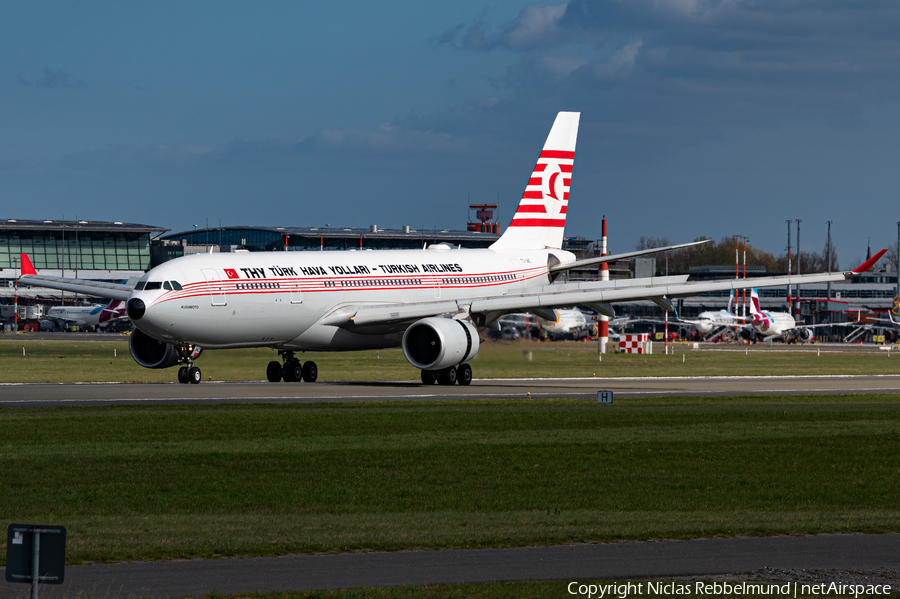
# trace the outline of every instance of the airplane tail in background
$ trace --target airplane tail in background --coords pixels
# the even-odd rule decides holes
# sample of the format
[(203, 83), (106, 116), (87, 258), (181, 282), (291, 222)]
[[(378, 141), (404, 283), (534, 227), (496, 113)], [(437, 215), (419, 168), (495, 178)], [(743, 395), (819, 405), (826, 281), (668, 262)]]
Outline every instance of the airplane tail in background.
[(727, 310), (728, 313), (733, 315), (736, 301), (736, 291), (732, 290), (730, 294)]
[(557, 116), (535, 166), (510, 225), (500, 238), (492, 245), (491, 249), (542, 249), (547, 248), (560, 249), (562, 244), (574, 159), (580, 112), (560, 112)]
[(761, 314), (758, 292), (756, 288), (752, 288), (751, 293), (750, 312), (752, 316), (756, 315)]

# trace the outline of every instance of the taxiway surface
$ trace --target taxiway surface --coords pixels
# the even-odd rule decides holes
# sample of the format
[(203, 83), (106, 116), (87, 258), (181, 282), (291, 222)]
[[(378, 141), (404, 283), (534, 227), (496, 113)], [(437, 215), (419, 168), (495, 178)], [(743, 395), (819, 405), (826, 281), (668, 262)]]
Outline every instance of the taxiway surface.
[(48, 407), (132, 404), (297, 403), (370, 401), (428, 401), (474, 399), (568, 398), (596, 399), (598, 390), (613, 391), (616, 398), (659, 396), (701, 396), (805, 394), (882, 393), (900, 393), (900, 375), (848, 375), (842, 376), (700, 377), (525, 379), (492, 379), (476, 380), (469, 386), (426, 386), (414, 381), (364, 382), (273, 383), (255, 382), (205, 382), (198, 385), (169, 383), (133, 384), (118, 383), (0, 384), (0, 407)]
[(825, 571), (825, 577), (846, 581), (848, 571), (887, 570), (892, 583), (896, 578), (897, 556), (900, 551), (900, 534), (868, 535), (825, 535), (794, 537), (789, 536), (644, 542), (629, 542), (498, 549), (411, 551), (242, 559), (196, 560), (72, 566), (66, 569), (64, 585), (43, 587), (44, 598), (97, 596), (106, 599), (200, 596), (215, 593), (294, 591), (379, 586), (419, 585), (433, 583), (474, 583), (496, 581), (549, 580), (580, 581), (728, 575), (728, 582), (752, 580), (757, 569), (777, 569), (796, 581), (807, 571)]

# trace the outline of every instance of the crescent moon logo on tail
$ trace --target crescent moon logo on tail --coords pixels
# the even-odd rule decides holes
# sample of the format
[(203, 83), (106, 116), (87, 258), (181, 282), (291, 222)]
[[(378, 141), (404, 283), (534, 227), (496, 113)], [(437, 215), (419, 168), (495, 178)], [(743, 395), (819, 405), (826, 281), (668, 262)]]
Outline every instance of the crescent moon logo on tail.
[(552, 174), (549, 179), (548, 186), (548, 195), (555, 200), (559, 201), (556, 191), (556, 181), (561, 172), (556, 171)]

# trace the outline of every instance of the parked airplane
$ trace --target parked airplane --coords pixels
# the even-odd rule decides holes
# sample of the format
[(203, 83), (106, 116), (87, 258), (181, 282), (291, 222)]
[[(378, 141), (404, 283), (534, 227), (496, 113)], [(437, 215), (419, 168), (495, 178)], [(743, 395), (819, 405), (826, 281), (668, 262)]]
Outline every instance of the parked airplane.
[(699, 314), (696, 320), (692, 320), (678, 317), (676, 322), (692, 325), (703, 335), (708, 335), (725, 327), (734, 326), (743, 324), (743, 319), (736, 317), (734, 313), (734, 308), (736, 300), (735, 290), (732, 290), (729, 299), (727, 309), (715, 311), (705, 311)]
[(538, 322), (543, 330), (547, 333), (553, 335), (596, 336), (597, 321), (593, 320), (578, 309), (569, 308), (571, 309), (557, 309), (551, 310), (556, 319), (545, 319), (538, 316)]
[(126, 303), (122, 300), (112, 300), (109, 304), (102, 306), (98, 305), (88, 306), (64, 306), (50, 308), (40, 324), (42, 330), (54, 329), (65, 325), (88, 326), (100, 326), (110, 323), (115, 320), (126, 316)]
[(742, 338), (749, 339), (754, 331), (763, 336), (765, 341), (781, 337), (791, 338), (805, 342), (811, 342), (814, 338), (813, 328), (851, 325), (854, 323), (827, 323), (808, 325), (801, 323), (797, 323), (790, 313), (761, 311), (757, 288), (752, 288), (751, 293), (750, 311), (751, 313), (749, 325), (741, 331)]
[(314, 362), (301, 363), (296, 351), (342, 351), (401, 347), (408, 362), (420, 370), (423, 383), (470, 384), (473, 369), (467, 363), (479, 350), (478, 330), (494, 325), (505, 313), (528, 312), (553, 320), (553, 308), (583, 305), (614, 318), (613, 302), (649, 299), (672, 310), (671, 299), (716, 290), (842, 280), (871, 267), (880, 254), (851, 272), (758, 278), (750, 284), (736, 280), (689, 282), (686, 275), (552, 285), (564, 270), (695, 245), (700, 242), (579, 260), (562, 247), (580, 113), (560, 112), (556, 118), (508, 229), (486, 249), (454, 249), (443, 243), (420, 250), (225, 253), (189, 255), (166, 262), (148, 271), (135, 286), (39, 276), (24, 253), (20, 283), (94, 294), (127, 301), (127, 313), (136, 327), (130, 339), (130, 352), (137, 363), (148, 368), (179, 366), (178, 381), (199, 383), (202, 377), (194, 362), (204, 348), (270, 347), (278, 351), (283, 361), (270, 361), (266, 370), (268, 381), (316, 381), (318, 370)]

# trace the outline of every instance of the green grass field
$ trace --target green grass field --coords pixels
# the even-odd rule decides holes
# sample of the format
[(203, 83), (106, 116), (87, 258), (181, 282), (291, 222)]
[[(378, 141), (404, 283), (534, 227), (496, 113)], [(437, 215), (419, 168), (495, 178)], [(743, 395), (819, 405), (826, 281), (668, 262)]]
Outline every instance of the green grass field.
[[(595, 343), (483, 343), (480, 352), (471, 362), (476, 378), (545, 377), (712, 376), (731, 375), (862, 374), (900, 374), (900, 352), (861, 351), (851, 346), (840, 352), (824, 350), (819, 356), (815, 350), (783, 352), (760, 349), (746, 355), (741, 351), (695, 351), (679, 345), (675, 355), (606, 354), (599, 363)], [(176, 378), (175, 368), (156, 370), (141, 368), (129, 356), (126, 336), (111, 335), (109, 341), (43, 341), (25, 336), (5, 336), (0, 339), (0, 382), (173, 382)], [(377, 351), (299, 354), (302, 360), (313, 360), (318, 364), (320, 380), (419, 380), (419, 371), (408, 364), (399, 349)], [(207, 350), (196, 363), (202, 370), (204, 380), (222, 381), (265, 380), (265, 364), (279, 356), (271, 349)]]
[(900, 459), (900, 399), (892, 395), (854, 395), (624, 400), (610, 406), (569, 400), (283, 405), (178, 406), (0, 410), (0, 511), (8, 520), (66, 525), (70, 562), (456, 547), (510, 546), (623, 539), (684, 538), (719, 535), (900, 530)]

